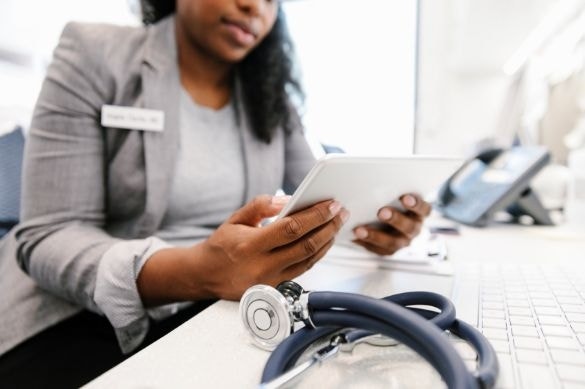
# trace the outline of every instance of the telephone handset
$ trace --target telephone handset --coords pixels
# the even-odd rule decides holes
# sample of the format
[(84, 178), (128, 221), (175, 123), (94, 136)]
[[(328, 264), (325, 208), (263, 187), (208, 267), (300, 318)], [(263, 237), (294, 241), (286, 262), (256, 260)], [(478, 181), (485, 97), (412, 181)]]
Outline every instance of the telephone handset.
[(467, 225), (484, 226), (490, 221), (496, 212), (505, 210), (516, 218), (525, 215), (531, 216), (535, 224), (548, 225), (554, 224), (546, 210), (542, 205), (536, 194), (529, 188), (530, 181), (550, 160), (550, 155), (546, 148), (537, 146), (517, 146), (509, 149), (493, 149), (485, 151), (468, 161), (451, 176), (443, 185), (439, 193), (438, 202), (439, 208), (444, 215), (449, 218)]

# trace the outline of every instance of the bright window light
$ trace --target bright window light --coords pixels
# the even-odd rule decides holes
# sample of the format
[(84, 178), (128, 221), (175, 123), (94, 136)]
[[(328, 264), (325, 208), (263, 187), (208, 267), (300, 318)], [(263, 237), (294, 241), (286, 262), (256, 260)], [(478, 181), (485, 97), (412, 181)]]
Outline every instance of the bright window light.
[(339, 146), (349, 154), (364, 155), (404, 155), (413, 153), (415, 108), (417, 32), (417, 0), (297, 0), (283, 3), (289, 27), (296, 49), (302, 72), (302, 79), (306, 94), (304, 122), (309, 137), (325, 144)]

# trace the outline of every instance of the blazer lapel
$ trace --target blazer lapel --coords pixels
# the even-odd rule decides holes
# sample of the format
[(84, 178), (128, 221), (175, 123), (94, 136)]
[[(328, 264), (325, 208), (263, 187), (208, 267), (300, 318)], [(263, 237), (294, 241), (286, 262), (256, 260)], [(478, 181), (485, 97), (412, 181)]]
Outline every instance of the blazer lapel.
[(140, 222), (139, 235), (144, 236), (150, 235), (156, 231), (166, 211), (169, 194), (175, 169), (175, 159), (179, 145), (179, 101), (180, 85), (174, 29), (174, 18), (170, 17), (151, 27), (145, 49), (145, 56), (142, 68), (142, 76), (144, 100), (144, 108), (160, 110), (164, 112), (164, 127), (163, 132), (143, 131), (146, 178), (146, 200), (144, 216)]
[(284, 162), (284, 146), (283, 131), (279, 130), (275, 132), (274, 136), (270, 144), (264, 142), (257, 139), (253, 133), (243, 103), (243, 94), (241, 85), (236, 77), (235, 89), (234, 93), (235, 97), (237, 118), (239, 127), (243, 153), (245, 178), (245, 194), (244, 199), (246, 203), (259, 194), (273, 194), (282, 184), (282, 170)]

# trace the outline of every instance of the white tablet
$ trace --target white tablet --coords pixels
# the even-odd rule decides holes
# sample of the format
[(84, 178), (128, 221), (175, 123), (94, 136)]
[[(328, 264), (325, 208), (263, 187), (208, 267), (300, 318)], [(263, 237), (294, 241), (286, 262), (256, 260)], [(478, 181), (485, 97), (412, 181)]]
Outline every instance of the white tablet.
[(295, 192), (289, 202), (277, 217), (280, 218), (321, 201), (332, 199), (338, 200), (350, 213), (349, 219), (337, 236), (337, 241), (349, 241), (355, 239), (352, 231), (356, 226), (377, 222), (378, 209), (386, 205), (402, 208), (398, 199), (402, 195), (408, 193), (416, 193), (426, 198), (437, 190), (443, 182), (461, 166), (462, 160), (453, 158), (418, 156), (398, 157), (359, 157), (340, 154), (330, 154), (317, 161)]

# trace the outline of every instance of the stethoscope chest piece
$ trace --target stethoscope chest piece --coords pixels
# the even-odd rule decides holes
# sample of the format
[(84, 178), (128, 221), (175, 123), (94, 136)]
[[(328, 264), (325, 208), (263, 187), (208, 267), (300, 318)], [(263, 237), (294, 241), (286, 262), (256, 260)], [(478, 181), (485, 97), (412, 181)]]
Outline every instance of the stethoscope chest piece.
[(272, 350), (292, 333), (293, 318), (292, 314), (287, 308), (290, 304), (281, 293), (272, 287), (265, 285), (257, 285), (248, 289), (242, 297), (240, 305), (240, 315), (244, 325), (250, 334), (255, 344), (264, 349), (268, 350)]

